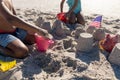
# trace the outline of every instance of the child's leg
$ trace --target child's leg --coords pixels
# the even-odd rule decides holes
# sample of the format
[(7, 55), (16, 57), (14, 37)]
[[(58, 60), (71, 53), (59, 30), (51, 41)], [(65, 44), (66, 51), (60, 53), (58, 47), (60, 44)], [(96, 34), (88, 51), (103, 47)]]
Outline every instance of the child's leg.
[(69, 17), (69, 23), (71, 24), (75, 24), (76, 20), (76, 16), (74, 12), (72, 12)]
[(22, 42), (18, 39), (19, 40), (15, 40), (8, 44), (7, 48), (13, 53), (8, 53), (9, 56), (16, 58), (24, 58), (28, 56), (28, 51), (29, 51), (27, 47), (28, 46), (24, 46), (26, 45), (22, 43), (24, 42)]
[(28, 56), (28, 48), (23, 44), (24, 43), (12, 35), (8, 34), (0, 34), (0, 42), (3, 42), (1, 43), (0, 44), (0, 52), (4, 55), (16, 58), (26, 58), (24, 57)]
[(85, 21), (83, 16), (80, 12), (76, 14), (77, 20), (78, 23), (84, 25), (85, 25)]

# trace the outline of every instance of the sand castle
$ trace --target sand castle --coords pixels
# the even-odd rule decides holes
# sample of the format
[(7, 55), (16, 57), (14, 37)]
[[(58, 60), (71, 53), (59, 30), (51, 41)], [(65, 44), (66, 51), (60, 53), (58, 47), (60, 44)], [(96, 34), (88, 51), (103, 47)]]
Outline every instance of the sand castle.
[(93, 43), (93, 36), (91, 34), (87, 33), (81, 33), (77, 43), (78, 43), (76, 47), (77, 50), (80, 51), (87, 52), (91, 51), (91, 50), (93, 46), (92, 47)]
[(109, 56), (109, 58), (108, 58), (111, 63), (115, 64), (120, 65), (120, 43), (117, 43), (114, 47), (112, 51)]

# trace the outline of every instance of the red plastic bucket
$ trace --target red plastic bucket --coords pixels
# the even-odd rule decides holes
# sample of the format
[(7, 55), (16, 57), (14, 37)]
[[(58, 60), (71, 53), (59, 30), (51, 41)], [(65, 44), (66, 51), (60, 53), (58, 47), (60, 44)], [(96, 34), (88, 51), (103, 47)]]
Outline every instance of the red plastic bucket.
[(67, 13), (58, 13), (57, 16), (58, 19), (66, 23), (67, 21), (65, 14)]
[(49, 39), (47, 39), (41, 36), (37, 35), (35, 35), (36, 42), (36, 46), (38, 50), (38, 51), (43, 52), (44, 52), (48, 49), (50, 45), (54, 43), (54, 41)]
[(108, 34), (106, 37), (106, 39), (102, 41), (100, 45), (101, 45), (102, 48), (108, 52), (111, 52), (114, 47), (117, 42), (118, 44), (118, 36), (117, 35), (112, 37)]

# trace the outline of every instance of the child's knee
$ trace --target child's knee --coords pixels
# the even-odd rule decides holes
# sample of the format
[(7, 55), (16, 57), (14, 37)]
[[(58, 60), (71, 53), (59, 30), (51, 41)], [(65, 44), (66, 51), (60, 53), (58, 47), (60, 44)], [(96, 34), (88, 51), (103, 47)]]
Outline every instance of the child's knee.
[(21, 59), (25, 58), (29, 55), (28, 54), (29, 51), (27, 47), (19, 49), (16, 49), (15, 53), (15, 57)]

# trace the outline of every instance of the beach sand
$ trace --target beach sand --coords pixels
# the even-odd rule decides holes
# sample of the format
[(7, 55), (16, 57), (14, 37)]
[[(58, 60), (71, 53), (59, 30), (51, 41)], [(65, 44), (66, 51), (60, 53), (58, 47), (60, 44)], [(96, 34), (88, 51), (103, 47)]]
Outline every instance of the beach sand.
[[(29, 46), (30, 52), (30, 56), (23, 60), (17, 60), (17, 65), (13, 69), (9, 71), (4, 73), (0, 73), (0, 80), (119, 80), (120, 78), (120, 66), (112, 64), (108, 61), (108, 57), (110, 53), (109, 53), (105, 51), (101, 51), (98, 46), (99, 45), (95, 45), (90, 52), (82, 52), (76, 51), (75, 47), (77, 43), (76, 40), (74, 33), (73, 35), (69, 34), (76, 31), (75, 30), (70, 32), (69, 33), (69, 29), (65, 29), (68, 31), (61, 33), (57, 33), (60, 35), (56, 35), (56, 42), (54, 46), (45, 53), (40, 52), (35, 49), (35, 45), (33, 45)], [(49, 31), (52, 29), (54, 21), (56, 20), (56, 14), (52, 13), (48, 13), (42, 12), (38, 10), (34, 9), (16, 9), (17, 11), (17, 15), (24, 20), (33, 24), (40, 26), (41, 25), (45, 22), (49, 22), (50, 23), (46, 25), (49, 26), (52, 28), (45, 28)], [(106, 33), (115, 34), (120, 30), (120, 19), (116, 18), (108, 18), (104, 16), (103, 17), (102, 27), (104, 28)], [(90, 15), (85, 15), (86, 25), (86, 26), (99, 14), (92, 14)], [(61, 36), (60, 34), (66, 34), (65, 36)], [(43, 21), (42, 19), (43, 17)]]

